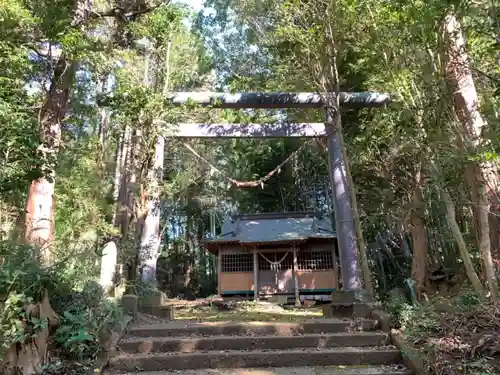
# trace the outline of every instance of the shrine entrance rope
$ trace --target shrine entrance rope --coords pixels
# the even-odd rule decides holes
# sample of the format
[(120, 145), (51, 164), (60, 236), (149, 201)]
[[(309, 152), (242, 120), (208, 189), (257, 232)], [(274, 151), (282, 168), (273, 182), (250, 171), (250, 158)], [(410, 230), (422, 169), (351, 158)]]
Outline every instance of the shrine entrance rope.
[(281, 264), (286, 258), (289, 253), (290, 252), (286, 252), (284, 256), (278, 261), (272, 261), (267, 258), (262, 252), (259, 252), (260, 255), (271, 265), (271, 269), (276, 269), (278, 265), (282, 265)]
[(294, 159), (301, 150), (310, 142), (304, 141), (300, 147), (293, 152), (284, 160), (276, 167), (268, 173), (263, 177), (257, 180), (251, 181), (239, 181), (232, 178), (220, 170), (204, 158), (186, 142), (182, 144), (199, 159), (210, 167), (217, 173), (222, 176), (230, 183), (238, 188), (252, 188), (260, 186), (263, 188), (264, 183), (273, 177), (275, 174), (280, 173), (282, 167)]

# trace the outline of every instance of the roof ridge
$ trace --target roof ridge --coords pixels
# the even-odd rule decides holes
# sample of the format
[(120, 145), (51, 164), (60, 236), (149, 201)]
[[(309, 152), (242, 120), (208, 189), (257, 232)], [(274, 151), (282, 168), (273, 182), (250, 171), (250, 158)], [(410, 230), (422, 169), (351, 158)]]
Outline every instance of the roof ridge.
[(319, 211), (298, 211), (296, 212), (275, 212), (259, 213), (241, 214), (235, 215), (234, 219), (246, 220), (259, 219), (263, 220), (270, 219), (268, 220), (275, 219), (298, 218), (315, 217), (320, 217), (324, 215)]
[(317, 218), (315, 217), (313, 217), (313, 221), (311, 225), (311, 233), (315, 233), (316, 232), (318, 227), (317, 224)]
[(232, 236), (235, 237), (237, 236), (237, 233), (240, 226), (241, 222), (239, 218), (237, 218), (236, 221), (236, 225), (233, 230), (232, 232)]
[(326, 222), (328, 227), (329, 228), (325, 228), (317, 224), (316, 225), (317, 230), (331, 233), (335, 233), (335, 229), (334, 229), (331, 221), (325, 214), (321, 219), (321, 221)]

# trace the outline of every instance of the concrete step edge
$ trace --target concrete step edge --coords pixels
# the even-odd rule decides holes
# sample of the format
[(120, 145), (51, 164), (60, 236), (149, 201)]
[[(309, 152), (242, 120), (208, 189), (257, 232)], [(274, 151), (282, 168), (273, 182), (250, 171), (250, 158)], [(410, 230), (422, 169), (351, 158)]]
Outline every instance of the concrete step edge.
[[(400, 352), (394, 345), (386, 345), (384, 346), (374, 346), (362, 347), (350, 346), (326, 348), (321, 349), (322, 352), (350, 353), (379, 352)], [(199, 353), (169, 353), (147, 354), (127, 354), (122, 357), (144, 357), (159, 356), (172, 357), (186, 355), (184, 356), (199, 355), (203, 355), (203, 356), (215, 353), (218, 354), (222, 353), (227, 354), (234, 354), (249, 353), (245, 351), (235, 350), (227, 350), (225, 351), (215, 350)], [(278, 353), (282, 352), (313, 353), (319, 352), (313, 348), (294, 348), (289, 350), (275, 350), (263, 351), (260, 353)], [(122, 356), (120, 355), (114, 358), (119, 358)]]
[[(232, 321), (217, 321), (209, 322), (187, 321), (182, 321), (182, 320), (164, 323), (145, 324), (132, 327), (135, 329), (139, 329), (147, 327), (170, 327), (173, 329), (189, 328), (214, 327), (235, 326), (244, 327), (278, 326), (298, 326), (303, 325), (326, 324), (352, 323), (353, 319), (329, 318), (319, 318), (317, 319), (312, 319), (292, 322), (288, 321), (242, 321), (238, 322)], [(372, 319), (363, 319), (367, 321), (372, 321)], [(182, 325), (184, 324), (189, 324), (186, 326)]]
[(219, 339), (258, 339), (267, 338), (290, 337), (294, 338), (307, 337), (372, 337), (377, 336), (382, 337), (386, 337), (387, 333), (380, 331), (356, 331), (352, 332), (308, 333), (299, 335), (285, 336), (259, 335), (261, 336), (238, 336), (218, 335), (207, 337), (167, 337), (157, 336), (147, 337), (127, 335), (119, 342), (139, 342), (147, 340), (158, 341), (167, 341), (171, 340), (175, 341), (184, 340), (189, 341), (206, 339), (210, 339), (214, 340)]
[(382, 345), (387, 341), (387, 334), (382, 332), (344, 332), (342, 333), (316, 334), (307, 334), (295, 336), (218, 336), (212, 337), (190, 338), (152, 337), (148, 338), (136, 337), (127, 337), (121, 340), (118, 346), (124, 352), (132, 353), (171, 352), (177, 352), (190, 353), (198, 351), (221, 350), (241, 350), (280, 349), (330, 347), (353, 346), (358, 347)]
[(373, 348), (365, 347), (344, 347), (342, 348), (324, 348), (320, 350), (308, 349), (302, 349), (267, 351), (212, 351), (201, 353), (184, 353), (130, 354), (120, 355), (111, 359), (109, 363), (110, 369), (121, 371), (138, 371), (179, 370), (210, 368), (286, 367), (295, 367), (307, 364), (311, 366), (354, 365), (384, 365), (399, 363), (401, 359), (401, 353), (391, 347), (377, 347)]
[[(375, 366), (347, 366), (335, 367), (331, 366), (327, 368), (323, 366), (319, 367), (291, 367), (269, 368), (264, 369), (266, 374), (271, 374), (281, 375), (285, 374), (308, 375), (327, 375), (414, 375), (411, 370), (404, 368), (394, 368), (394, 366)], [(226, 370), (208, 369), (190, 370), (183, 372), (183, 375), (199, 375), (202, 370), (204, 375), (263, 375), (262, 368), (243, 368), (241, 372), (236, 369)], [(148, 371), (146, 375), (178, 375), (179, 371)], [(132, 375), (131, 373), (114, 373), (114, 375)], [(134, 375), (140, 375), (140, 373), (134, 372)], [(317, 368), (318, 372), (315, 371)]]
[(131, 327), (127, 330), (127, 334), (139, 337), (164, 336), (174, 336), (205, 335), (209, 336), (229, 334), (230, 335), (244, 335), (254, 332), (259, 332), (263, 334), (282, 334), (289, 335), (292, 333), (312, 333), (343, 332), (350, 329), (370, 331), (377, 327), (377, 322), (371, 319), (347, 320), (325, 320), (323, 321), (306, 322), (296, 323), (270, 322), (207, 324), (194, 324), (185, 326), (167, 323), (163, 324), (154, 324)]

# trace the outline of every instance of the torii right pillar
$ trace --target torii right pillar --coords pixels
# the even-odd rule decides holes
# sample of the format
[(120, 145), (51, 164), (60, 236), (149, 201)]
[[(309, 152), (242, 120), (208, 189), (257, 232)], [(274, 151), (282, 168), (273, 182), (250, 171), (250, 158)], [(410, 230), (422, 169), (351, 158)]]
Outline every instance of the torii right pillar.
[(327, 141), (329, 157), (329, 171), (332, 193), (332, 200), (335, 216), (335, 222), (339, 252), (339, 256), (343, 290), (350, 291), (362, 290), (362, 285), (358, 260), (358, 244), (354, 224), (353, 209), (350, 194), (349, 183), (346, 173), (345, 159), (342, 150), (342, 138), (340, 133), (336, 126), (335, 114), (328, 107), (325, 111), (326, 122), (325, 129), (327, 133)]
[[(335, 216), (335, 222), (339, 252), (339, 257), (343, 291), (354, 292), (362, 292), (362, 285), (360, 269), (358, 262), (359, 247), (356, 234), (352, 202), (350, 192), (349, 181), (346, 170), (346, 163), (345, 156), (342, 151), (343, 147), (342, 143), (343, 139), (341, 131), (337, 126), (336, 116), (340, 116), (340, 108), (337, 108), (335, 96), (330, 92), (325, 99), (325, 127), (329, 156), (329, 171), (332, 193), (332, 200)], [(366, 107), (381, 106), (385, 104), (389, 101), (389, 95), (374, 94), (370, 99), (369, 94), (357, 103), (359, 107)], [(351, 298), (357, 299), (359, 298), (364, 299), (364, 296), (352, 296)]]

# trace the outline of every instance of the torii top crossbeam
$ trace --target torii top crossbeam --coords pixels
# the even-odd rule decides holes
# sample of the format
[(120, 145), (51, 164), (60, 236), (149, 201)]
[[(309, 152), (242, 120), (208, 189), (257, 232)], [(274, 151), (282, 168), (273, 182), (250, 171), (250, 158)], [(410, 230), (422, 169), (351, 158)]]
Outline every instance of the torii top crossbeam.
[[(236, 109), (255, 108), (271, 109), (272, 108), (321, 108), (326, 105), (325, 100), (326, 94), (310, 93), (257, 93), (259, 92), (237, 93), (201, 92), (177, 92), (168, 94), (167, 95), (168, 100), (175, 105), (186, 105), (190, 103), (205, 106), (212, 106), (216, 108), (232, 108)], [(339, 92), (340, 104), (345, 107), (355, 108), (370, 107), (380, 107), (386, 104), (390, 101), (390, 97), (387, 93), (365, 92)], [(328, 97), (335, 97), (335, 93), (329, 93)]]
[[(334, 98), (335, 94), (301, 93), (261, 93), (257, 92), (251, 93), (188, 92), (169, 93), (166, 98), (170, 103), (178, 106), (191, 104), (219, 108), (244, 109), (255, 108), (267, 109), (278, 108), (295, 108), (310, 109), (325, 107), (325, 97)], [(277, 122), (268, 124), (222, 124), (188, 123), (178, 124), (173, 136), (180, 138), (202, 138), (206, 137), (221, 138), (258, 138), (289, 137), (316, 137), (326, 135), (324, 123), (289, 123)], [(390, 102), (390, 96), (384, 93), (366, 92), (340, 92), (340, 105), (347, 108), (380, 107)]]

